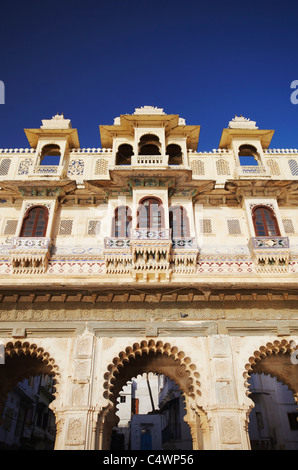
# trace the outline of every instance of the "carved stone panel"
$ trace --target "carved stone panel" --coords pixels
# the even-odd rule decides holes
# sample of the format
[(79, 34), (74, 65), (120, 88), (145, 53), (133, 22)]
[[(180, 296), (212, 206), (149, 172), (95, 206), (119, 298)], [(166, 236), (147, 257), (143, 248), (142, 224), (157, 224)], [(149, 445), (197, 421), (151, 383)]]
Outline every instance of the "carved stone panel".
[(91, 335), (81, 335), (83, 336), (77, 338), (76, 341), (76, 357), (82, 357), (89, 356), (92, 354), (93, 336)]
[(220, 427), (222, 439), (222, 443), (225, 444), (240, 444), (241, 442), (240, 432), (239, 425), (237, 417), (231, 416), (224, 416), (220, 418)]
[(87, 406), (88, 394), (89, 387), (87, 385), (79, 383), (75, 383), (74, 385), (73, 383), (72, 398), (72, 403), (74, 407), (78, 407)]
[(225, 335), (212, 335), (211, 338), (210, 347), (211, 351), (210, 351), (212, 356), (225, 356), (229, 354), (230, 352), (229, 337)]
[(75, 360), (74, 369), (75, 367), (74, 374), (74, 380), (77, 382), (84, 383), (88, 382), (90, 378), (91, 360), (87, 359), (88, 360)]
[(221, 405), (227, 405), (234, 404), (235, 402), (235, 395), (234, 388), (232, 383), (228, 381), (217, 381), (215, 385), (216, 399), (217, 403)]
[(67, 440), (66, 444), (71, 446), (72, 445), (76, 446), (80, 445), (84, 445), (83, 432), (84, 426), (83, 419), (81, 418), (70, 418), (69, 420), (67, 432)]

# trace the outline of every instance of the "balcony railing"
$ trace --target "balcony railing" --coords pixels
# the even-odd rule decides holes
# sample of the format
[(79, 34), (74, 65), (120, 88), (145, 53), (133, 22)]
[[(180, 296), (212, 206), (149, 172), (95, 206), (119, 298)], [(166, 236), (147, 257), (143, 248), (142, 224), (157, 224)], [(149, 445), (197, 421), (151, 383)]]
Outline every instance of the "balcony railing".
[(172, 241), (172, 249), (180, 249), (195, 248), (195, 238), (191, 237), (182, 237), (178, 238), (173, 238)]
[(14, 237), (13, 236), (12, 241), (11, 249), (16, 250), (45, 250), (49, 249), (50, 245), (50, 238), (46, 237)]
[[(130, 248), (131, 244), (131, 239), (136, 240), (169, 240), (171, 231), (170, 229), (155, 230), (141, 229), (134, 229), (131, 234), (131, 238), (121, 237), (105, 237), (104, 242), (105, 249), (113, 248), (117, 249), (122, 248)], [(178, 238), (172, 238), (172, 249), (181, 249), (194, 248), (196, 247), (195, 238), (193, 237), (182, 237)]]
[(112, 237), (107, 237), (104, 239), (104, 243), (105, 249), (121, 249), (130, 248), (130, 238)]
[(138, 228), (136, 229), (132, 229), (131, 234), (131, 239), (136, 240), (140, 239), (141, 240), (169, 240), (171, 237), (171, 229), (152, 229), (142, 228)]
[(137, 155), (136, 157), (132, 159), (132, 165), (143, 166), (148, 166), (148, 167), (152, 166), (156, 167), (157, 166), (165, 166), (169, 163), (167, 163), (168, 159), (168, 155)]
[(283, 249), (289, 248), (289, 238), (287, 237), (275, 236), (272, 237), (268, 236), (260, 236), (258, 237), (252, 237), (251, 240), (253, 249), (280, 249), (285, 248)]

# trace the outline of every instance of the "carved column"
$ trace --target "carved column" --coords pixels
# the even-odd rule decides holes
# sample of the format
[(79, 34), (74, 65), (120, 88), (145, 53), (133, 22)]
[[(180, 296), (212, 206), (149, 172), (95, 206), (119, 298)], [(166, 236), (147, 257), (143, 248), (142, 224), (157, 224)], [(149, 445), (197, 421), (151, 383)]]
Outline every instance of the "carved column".
[(206, 414), (202, 409), (193, 399), (189, 399), (187, 396), (185, 400), (186, 408), (186, 415), (184, 416), (184, 420), (189, 426), (192, 438), (193, 450), (204, 450), (209, 449), (209, 440), (210, 436), (209, 427)]
[(246, 450), (250, 448), (247, 427), (247, 415), (248, 411), (245, 405), (239, 403), (236, 378), (234, 373), (232, 349), (229, 335), (212, 335), (209, 339), (210, 369), (210, 386), (211, 394), (209, 404), (205, 409), (207, 413), (210, 426), (210, 432), (212, 449), (221, 450)]
[(57, 428), (56, 449), (83, 450), (94, 448), (96, 427), (93, 422), (96, 421), (98, 412), (92, 408), (92, 386), (93, 366), (94, 336), (87, 331), (83, 335), (79, 336), (75, 339), (72, 368), (72, 374), (70, 377), (70, 387), (68, 386), (66, 391), (65, 404), (63, 407), (54, 410), (56, 417)]

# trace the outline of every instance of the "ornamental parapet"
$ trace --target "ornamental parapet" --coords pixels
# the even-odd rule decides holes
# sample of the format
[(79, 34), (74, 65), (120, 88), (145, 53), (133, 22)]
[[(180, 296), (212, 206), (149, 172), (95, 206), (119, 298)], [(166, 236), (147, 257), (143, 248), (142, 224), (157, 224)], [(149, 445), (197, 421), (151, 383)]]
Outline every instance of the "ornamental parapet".
[(12, 240), (10, 252), (13, 270), (13, 274), (36, 274), (45, 273), (48, 263), (50, 257), (51, 239), (47, 237), (13, 237)]
[[(61, 178), (65, 176), (70, 179), (79, 181), (94, 180), (110, 180), (110, 170), (132, 171), (136, 169), (152, 170), (168, 170), (173, 168), (168, 162), (168, 155), (133, 155), (130, 165), (115, 165), (115, 158), (114, 151), (109, 148), (74, 148), (64, 155), (63, 160), (60, 165), (43, 165), (37, 162), (36, 148), (6, 149), (0, 149), (0, 181), (9, 180), (9, 181), (39, 178), (44, 178), (55, 181), (57, 177)], [(210, 151), (197, 152), (189, 148), (183, 164), (175, 165), (175, 169), (183, 170), (188, 168), (192, 170), (192, 179), (221, 179), (242, 178), (242, 179), (268, 177), (281, 179), (292, 179), (298, 176), (298, 149), (264, 149), (262, 164), (240, 166), (236, 156), (231, 149), (214, 149)]]
[(283, 273), (288, 272), (288, 268), (290, 255), (289, 237), (273, 236), (259, 236), (250, 238), (249, 247), (251, 251), (253, 260), (255, 263), (257, 272), (264, 272), (266, 273), (279, 272)]

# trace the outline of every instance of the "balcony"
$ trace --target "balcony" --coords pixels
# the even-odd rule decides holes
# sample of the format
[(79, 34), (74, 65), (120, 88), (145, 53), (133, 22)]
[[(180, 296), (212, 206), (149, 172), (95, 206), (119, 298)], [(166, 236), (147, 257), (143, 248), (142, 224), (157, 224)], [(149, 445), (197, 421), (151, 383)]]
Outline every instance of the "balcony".
[(37, 274), (44, 273), (47, 268), (50, 255), (51, 240), (47, 237), (13, 237), (10, 252), (14, 274)]
[(110, 237), (105, 239), (105, 248), (104, 252), (106, 267), (106, 272), (110, 274), (125, 274), (130, 273), (136, 281), (156, 281), (169, 280), (172, 272), (179, 273), (194, 273), (196, 270), (198, 251), (194, 238), (190, 237), (171, 239), (171, 229), (138, 229), (131, 229), (131, 238), (122, 238)]
[(173, 238), (172, 240), (171, 261), (173, 272), (186, 273), (195, 273), (197, 266), (197, 262), (199, 251), (197, 247), (195, 238), (191, 237), (181, 237), (179, 238)]
[(258, 272), (270, 273), (277, 272), (283, 273), (288, 271), (288, 267), (290, 254), (289, 240), (288, 237), (274, 236), (261, 236), (257, 237), (252, 237), (249, 244), (249, 247)]
[(170, 263), (170, 255), (172, 242), (171, 239), (171, 229), (157, 229), (137, 228), (131, 230), (132, 268), (131, 273), (135, 281), (156, 281), (169, 280), (171, 274)]
[(108, 274), (129, 274), (132, 266), (132, 256), (131, 251), (130, 238), (119, 237), (108, 237), (104, 239), (104, 253), (106, 272)]

